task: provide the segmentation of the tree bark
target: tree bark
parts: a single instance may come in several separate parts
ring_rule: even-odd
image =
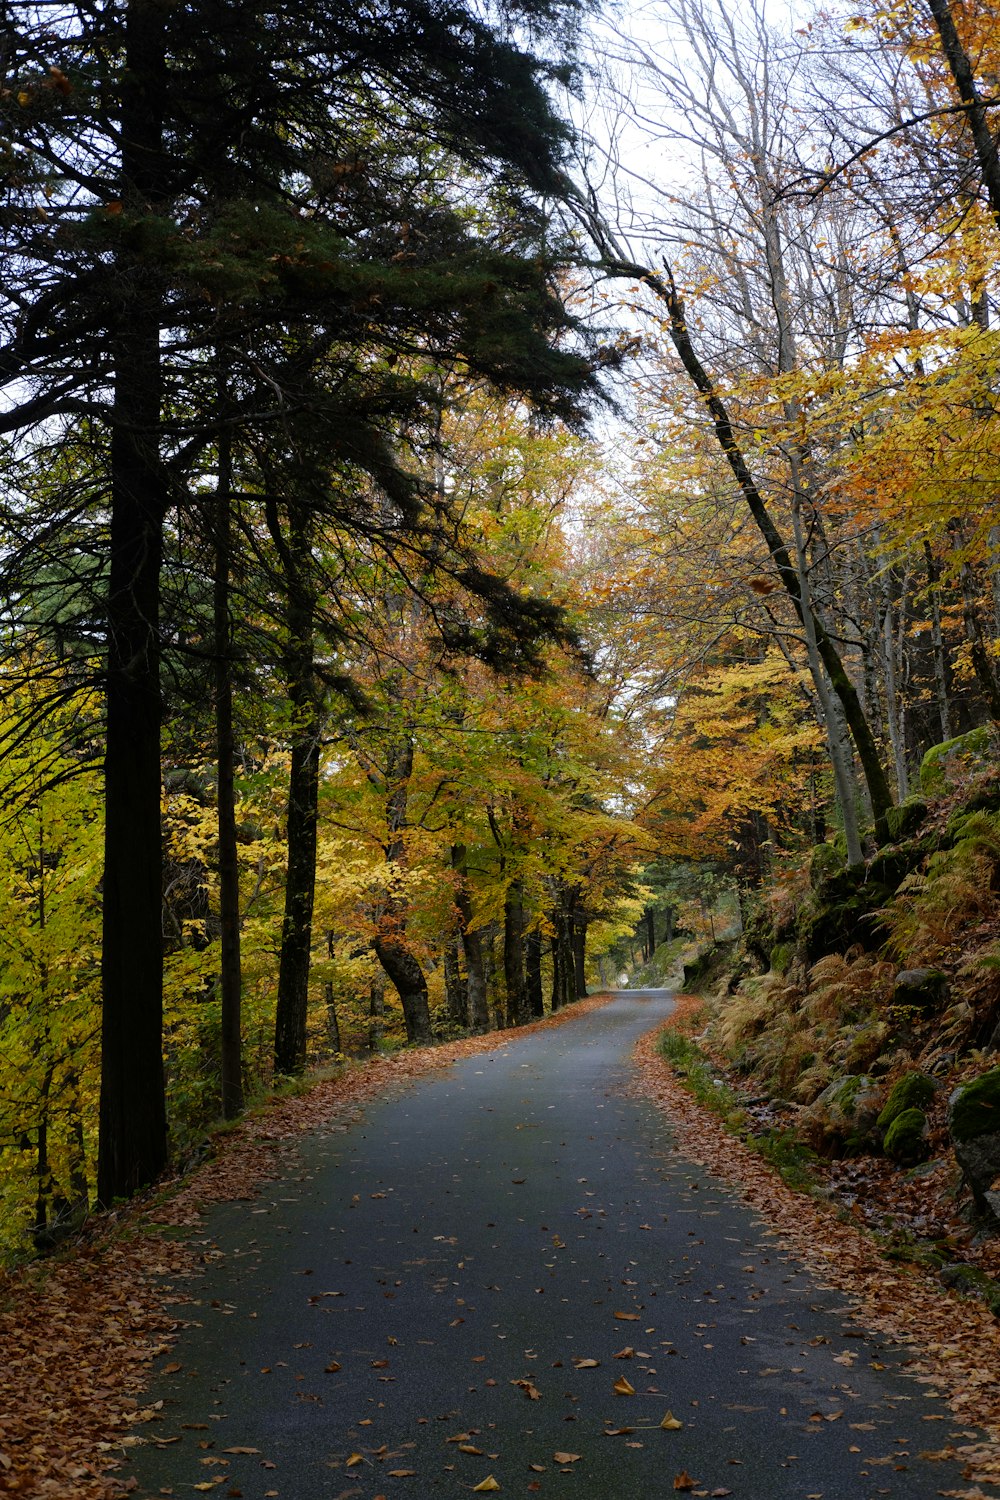
[[[539,931],[536,927],[528,933],[525,940],[525,972],[527,1008],[532,1018],[541,1018],[544,1014],[544,998],[541,961],[542,953],[542,939]]]
[[[160,357],[161,298],[157,272],[126,248],[118,259],[124,304],[113,337],[115,372],[111,446],[111,508],[107,630],[105,793],[106,807],[102,958],[102,1050],[97,1201],[107,1207],[156,1179],[168,1162],[162,1050],[162,987],[163,957],[161,891],[159,619],[162,531],[169,497],[158,450],[162,380]],[[126,19],[126,64],[121,87],[122,201],[141,214],[156,206],[162,194],[162,110],[167,88],[162,10],[144,0],[131,0]]]
[[[983,182],[994,218],[1000,227],[1000,164],[997,147],[975,79],[969,57],[961,42],[948,0],[928,0],[928,6],[940,36],[943,53],[956,85],[961,100],[967,107],[967,117]]]
[[[524,961],[524,931],[525,921],[523,901],[523,887],[519,881],[511,881],[507,888],[504,911],[503,957],[507,1007],[507,1023],[516,1027],[527,1021],[527,1003]]]
[[[473,910],[466,875],[466,849],[464,845],[454,845],[451,850],[452,866],[456,876],[455,901],[460,916],[460,933],[466,964],[469,1002],[468,1025],[474,1033],[483,1033],[489,1029],[489,1016],[484,954],[480,930],[472,928]]]
[[[407,911],[404,903],[390,895],[387,899],[379,921],[373,945],[380,962],[399,993],[409,1042],[421,1044],[432,1040],[427,985],[423,971],[406,938]],[[413,741],[409,735],[404,735],[391,746],[386,774],[387,796],[386,812],[389,840],[386,852],[387,862],[402,864],[405,859],[404,829],[407,823],[408,786],[413,764]]]
[[[310,528],[304,517],[292,515],[287,543],[282,538],[272,506],[269,525],[282,560],[287,591],[284,667],[293,720],[287,811],[287,866],[276,1006],[274,1067],[278,1074],[295,1075],[305,1067],[317,846],[320,730],[314,660],[315,593],[309,570],[311,559]]]
[[[232,462],[231,437],[227,432],[219,441],[215,521],[214,585],[213,592],[215,717],[217,776],[217,814],[220,927],[221,1083],[223,1116],[228,1120],[237,1117],[244,1108],[241,1033],[241,1003],[242,993],[239,872],[235,801],[235,767],[236,749],[233,716],[232,663],[232,638],[229,591],[232,541]]]

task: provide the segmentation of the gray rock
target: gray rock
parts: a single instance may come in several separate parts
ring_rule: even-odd
[[[908,1006],[924,1010],[938,1006],[946,996],[948,988],[947,976],[939,970],[927,967],[904,970],[898,973],[894,982],[892,1001],[893,1005]]]
[[[1000,1220],[1000,1067],[958,1086],[949,1098],[948,1123],[955,1157],[971,1190],[978,1209]]]

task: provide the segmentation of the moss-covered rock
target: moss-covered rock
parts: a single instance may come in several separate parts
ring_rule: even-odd
[[[991,735],[989,726],[982,726],[933,747],[927,751],[922,760],[919,775],[921,791],[925,794],[933,794],[945,790],[949,765],[960,759],[976,764],[985,764],[991,753]]]
[[[924,1159],[927,1154],[928,1129],[926,1116],[920,1108],[910,1107],[902,1110],[891,1122],[884,1139],[884,1149],[887,1156],[901,1164],[912,1165]]]
[[[892,1001],[894,1005],[926,1011],[937,1009],[943,1004],[948,992],[948,980],[945,974],[935,968],[922,967],[899,971],[893,985]]]
[[[933,1080],[922,1072],[910,1072],[898,1079],[891,1088],[885,1103],[877,1118],[876,1124],[879,1130],[886,1131],[901,1114],[910,1109],[923,1110],[932,1100],[938,1087]]]
[[[954,1142],[963,1143],[983,1135],[1000,1134],[1000,1066],[962,1084],[954,1091],[949,1102],[949,1129]]]
[[[863,1150],[871,1140],[878,1109],[880,1090],[877,1080],[863,1074],[844,1076],[829,1084],[800,1117],[800,1130],[809,1145],[824,1155],[848,1155]]]
[[[825,880],[835,875],[845,867],[845,851],[834,843],[825,843],[816,846],[811,850],[809,871],[811,887],[816,888]]]
[[[886,937],[882,912],[892,893],[891,889],[880,881],[868,881],[864,865],[851,867],[823,880],[800,910],[797,921],[797,937],[809,964],[829,954],[842,953],[859,944],[870,950],[881,946]]]
[[[920,797],[908,797],[904,802],[887,810],[886,823],[889,835],[894,843],[910,839],[926,819],[928,812],[928,803]]]
[[[1000,1068],[995,1068],[956,1088],[949,1101],[948,1122],[955,1156],[971,1189],[976,1206],[980,1212],[1000,1221]]]
[[[770,966],[772,971],[781,974],[787,973],[794,956],[794,945],[787,943],[781,943],[773,946],[770,953]]]

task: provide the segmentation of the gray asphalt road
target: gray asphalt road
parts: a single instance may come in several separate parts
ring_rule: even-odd
[[[368,1111],[363,1123],[304,1142],[297,1171],[269,1185],[259,1201],[219,1207],[199,1235],[208,1261],[187,1328],[149,1392],[163,1403],[163,1420],[140,1430],[154,1441],[129,1459],[142,1496],[213,1493],[252,1500],[366,1500],[467,1495],[491,1477],[505,1494],[624,1500],[689,1493],[752,1500],[925,1500],[962,1485],[957,1463],[920,1458],[958,1435],[942,1403],[902,1370],[907,1355],[848,1321],[843,1297],[815,1285],[724,1186],[674,1153],[662,1117],[621,1091],[632,1041],[671,1009],[667,991],[632,991],[602,1010],[466,1060]],[[660,1427],[668,1409],[683,1427]]]

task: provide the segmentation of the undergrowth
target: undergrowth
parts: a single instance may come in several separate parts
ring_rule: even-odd
[[[727,1084],[716,1077],[710,1060],[690,1038],[674,1030],[666,1030],[659,1041],[659,1050],[698,1102],[718,1117],[727,1130],[740,1138],[775,1170],[789,1187],[802,1192],[814,1191],[818,1187],[817,1156],[791,1129],[771,1129],[756,1132],[750,1128],[746,1110],[738,1094]]]

